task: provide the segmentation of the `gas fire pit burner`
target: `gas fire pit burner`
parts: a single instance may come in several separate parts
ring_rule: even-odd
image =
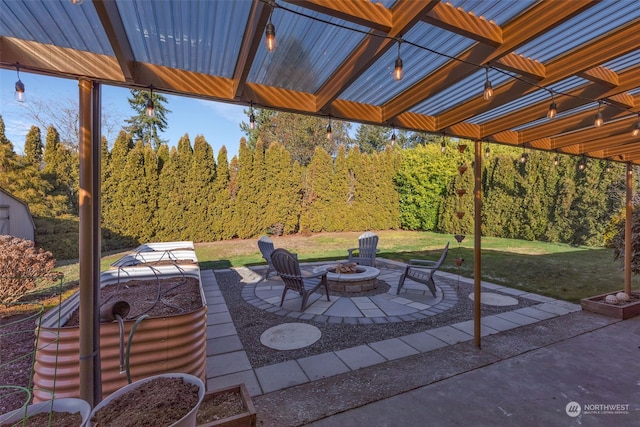
[[[357,293],[371,290],[376,288],[376,280],[380,272],[379,270],[373,267],[365,266],[354,264],[346,264],[341,263],[337,264],[332,264],[315,268],[313,273],[327,272],[327,278],[330,291],[352,293]]]

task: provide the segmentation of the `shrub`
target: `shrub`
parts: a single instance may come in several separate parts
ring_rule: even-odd
[[[6,235],[0,235],[0,302],[9,303],[17,301],[28,292],[33,290],[44,281],[57,280],[58,273],[51,271],[55,267],[56,261],[51,253],[40,248],[36,249],[33,241],[21,239]]]

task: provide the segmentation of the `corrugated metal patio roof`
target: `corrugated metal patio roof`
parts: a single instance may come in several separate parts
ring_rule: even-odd
[[[92,79],[107,84],[135,87],[232,103],[257,106],[472,139],[640,164],[640,137],[631,136],[640,112],[640,8],[635,0],[605,1],[459,0],[448,2],[433,0],[389,0],[378,2],[363,0],[224,0],[200,1],[86,0],[78,6],[67,0],[26,1],[0,0],[0,66],[64,77]],[[272,54],[265,49],[264,34],[269,18],[275,27],[278,47]],[[399,43],[405,78],[394,82],[393,69]],[[486,70],[495,91],[490,102],[482,99]],[[545,119],[552,93],[559,112],[554,120]],[[593,126],[599,101],[605,124],[598,129]]]

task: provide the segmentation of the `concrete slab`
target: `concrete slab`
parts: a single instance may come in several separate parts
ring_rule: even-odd
[[[283,389],[308,382],[309,380],[300,366],[296,361],[287,361],[284,362],[258,368],[255,369],[255,373],[258,380],[264,393],[268,393],[277,390]]]
[[[538,322],[538,319],[533,318],[516,312],[505,312],[496,315],[494,315],[498,317],[509,321],[517,324],[521,326],[527,325]]]
[[[481,292],[481,303],[492,306],[510,306],[519,304],[518,300],[512,297],[495,293],[489,292]],[[475,298],[475,293],[470,293],[468,297],[473,301]]]
[[[207,339],[217,338],[219,337],[231,335],[237,335],[237,332],[233,323],[225,323],[216,325],[208,326],[207,329]]]
[[[355,347],[334,352],[350,369],[354,370],[381,363],[387,360],[371,348],[365,345]]]
[[[514,310],[514,312],[522,314],[540,320],[544,320],[556,317],[556,315],[552,313],[538,309],[536,305],[531,307],[526,307],[519,309]]]
[[[260,343],[272,349],[281,350],[292,350],[306,347],[314,343],[320,339],[322,334],[318,328],[312,325],[304,323],[284,323],[270,328],[263,332],[260,338]]]
[[[360,317],[364,315],[362,313],[350,298],[340,298],[329,308],[323,313],[328,316],[349,317]]]
[[[413,355],[419,353],[416,349],[412,347],[398,338],[394,338],[367,344],[372,348],[388,360],[392,360]]]
[[[312,381],[348,372],[350,369],[333,351],[299,359],[297,361],[304,371],[308,378]]]
[[[640,318],[635,318],[559,342],[550,346],[531,351],[385,399],[341,413],[307,425],[318,427],[342,425],[374,425],[378,426],[423,425],[425,420],[425,408],[429,409],[429,422],[435,425],[450,426],[458,425],[489,426],[503,425],[570,426],[637,426],[640,413],[640,390],[637,386],[637,377],[633,375],[623,376],[610,375],[611,369],[622,369],[637,363],[637,349],[630,351],[629,336],[640,336]],[[460,407],[459,400],[462,389],[471,399],[471,404]],[[602,409],[606,405],[613,405],[618,412]],[[570,412],[569,408],[578,406],[580,413]],[[602,360],[608,360],[607,369],[603,369]]]
[[[516,328],[520,326],[519,324],[509,321],[494,315],[481,318],[481,323],[483,326],[487,326],[497,331],[504,331]]]
[[[426,332],[417,333],[400,337],[400,341],[401,340],[420,352],[426,352],[449,345],[449,344],[445,342]]]
[[[472,339],[473,335],[467,333],[455,328],[451,326],[445,326],[439,328],[433,329],[428,331],[429,334],[449,344],[455,344],[459,342],[467,341]]]
[[[206,366],[207,364],[206,374],[207,372],[207,378],[215,377],[251,369],[251,365],[245,351],[238,351],[234,352],[211,356],[207,357]]]
[[[207,340],[206,345],[207,346],[206,355],[209,356],[243,350],[242,342],[240,340],[238,335],[230,335],[228,336],[220,337]]]
[[[458,329],[473,337],[475,333],[474,330],[474,320],[468,320],[470,321],[461,322],[451,325],[453,328]],[[485,324],[484,325],[481,320],[481,337],[497,333],[499,331]]]
[[[230,314],[227,310],[226,312],[222,312],[207,314],[207,326],[215,325],[232,322],[232,319]]]

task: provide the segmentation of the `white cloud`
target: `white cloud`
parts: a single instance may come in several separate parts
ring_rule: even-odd
[[[236,125],[243,121],[248,121],[247,116],[243,112],[246,106],[217,102],[210,101],[198,99],[197,102],[201,105],[211,110],[215,114],[219,117],[227,121]]]

